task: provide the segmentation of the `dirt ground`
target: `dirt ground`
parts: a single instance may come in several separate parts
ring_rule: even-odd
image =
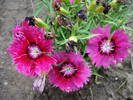
[[[69,93],[65,93],[61,91],[57,88],[53,88],[50,84],[48,85],[47,86],[43,94],[41,94],[37,93],[32,90],[32,84],[33,80],[18,73],[15,68],[13,64],[12,66],[11,60],[6,51],[6,49],[12,39],[11,32],[12,28],[18,23],[20,23],[25,16],[29,16],[32,15],[31,2],[31,0],[0,0],[0,100],[133,100],[133,70],[131,66],[131,60],[133,63],[133,59],[129,59],[124,62],[123,64],[119,64],[115,67],[110,69],[102,70],[101,73],[104,77],[105,78],[98,78],[98,81],[95,83],[90,83],[84,87],[84,88],[77,92]],[[132,0],[128,1],[133,3]]]

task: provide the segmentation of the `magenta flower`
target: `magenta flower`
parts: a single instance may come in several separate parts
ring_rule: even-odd
[[[69,3],[74,3],[75,0],[68,0],[71,2]]]
[[[17,65],[17,70],[25,75],[35,76],[40,75],[43,71],[46,72],[50,71],[51,68],[52,70],[52,65],[50,64],[55,64],[55,59],[54,59],[48,55],[47,54],[47,53],[51,53],[53,46],[52,48],[53,41],[49,40],[45,40],[44,37],[44,30],[39,28],[35,26],[29,26],[28,22],[26,21],[24,21],[21,26],[19,25],[17,25],[15,29],[13,31],[14,40],[13,40],[8,49],[9,54],[11,55],[13,59],[13,63]]]
[[[117,62],[121,62],[124,58],[128,56],[129,52],[128,54],[128,49],[130,49],[131,45],[131,43],[129,41],[130,37],[126,34],[124,30],[122,29],[115,30],[115,31],[111,36],[110,33],[110,26],[108,25],[102,28],[101,29],[99,25],[98,25],[96,29],[91,30],[91,33],[97,34],[101,34],[99,35],[95,37],[94,37],[88,41],[87,46],[88,46],[87,49],[88,56],[90,56],[92,60],[93,65],[94,64],[96,64],[97,68],[98,67],[104,66],[102,67],[107,68],[111,65],[109,64],[116,64]]]
[[[68,53],[64,52],[58,52],[54,54],[53,57],[57,60],[57,64],[59,64],[58,66],[53,68],[49,73],[49,75],[48,73],[50,83],[52,83],[55,87],[59,87],[62,90],[67,92],[71,92],[80,89],[78,88],[82,88],[84,85],[85,84],[89,81],[89,77],[91,76],[91,71],[89,67],[80,54],[81,53],[77,53],[77,54],[73,52]],[[61,64],[62,63],[64,64]]]
[[[56,3],[62,3],[62,0],[55,0]]]

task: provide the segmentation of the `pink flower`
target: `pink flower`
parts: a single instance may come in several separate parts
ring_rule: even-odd
[[[128,54],[128,49],[130,49],[131,45],[131,43],[129,41],[130,37],[126,34],[124,30],[122,29],[115,30],[115,31],[111,36],[110,33],[110,26],[108,25],[102,28],[101,29],[99,25],[98,25],[96,29],[91,30],[91,33],[97,34],[101,34],[99,35],[95,37],[94,37],[88,41],[87,46],[88,46],[87,50],[88,56],[90,56],[92,60],[93,65],[94,64],[96,64],[97,68],[98,67],[104,66],[102,67],[107,68],[111,65],[109,64],[116,64],[117,62],[121,62],[124,58],[128,56],[129,52]]]
[[[56,3],[62,3],[62,0],[55,0]]]
[[[74,3],[75,0],[70,0],[70,3]]]
[[[80,54],[81,53],[77,53],[77,54],[73,52],[68,53],[64,52],[58,52],[54,54],[53,57],[57,60],[57,64],[59,64],[58,66],[53,68],[54,69],[50,71],[48,75],[49,76],[49,80],[55,87],[59,87],[62,90],[68,92],[70,92],[78,90],[78,89],[83,87],[85,83],[86,84],[89,80],[90,75],[91,77],[91,71],[89,67]]]
[[[44,30],[39,28],[35,26],[29,26],[28,22],[26,21],[24,21],[21,26],[19,25],[17,25],[15,29],[13,31],[14,40],[13,40],[8,49],[9,54],[11,55],[13,59],[13,63],[17,65],[17,70],[25,75],[35,76],[40,75],[43,71],[46,72],[50,71],[51,68],[52,70],[52,65],[50,64],[55,64],[55,59],[54,59],[48,55],[47,54],[47,53],[51,53],[53,46],[52,48],[53,41],[49,40],[45,40],[44,37]]]

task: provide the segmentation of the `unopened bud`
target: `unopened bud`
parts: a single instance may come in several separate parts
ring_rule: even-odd
[[[86,10],[80,10],[77,14],[77,16],[81,19],[85,20],[87,18],[85,14],[86,14]]]
[[[60,26],[65,26],[66,25],[66,21],[64,15],[61,15],[57,16],[57,24]]]
[[[59,10],[60,14],[70,15],[70,12],[66,10],[62,7],[60,7],[60,12]]]
[[[55,11],[60,11],[60,9],[61,3],[59,2],[53,2],[53,4],[52,5]]]
[[[111,7],[109,3],[105,2],[102,2],[102,6],[104,7],[103,13],[106,14],[109,12]]]
[[[56,39],[55,38],[56,36],[57,35],[51,32],[47,32],[45,35],[45,39],[48,40]]]
[[[69,41],[73,41],[77,43],[78,40],[76,36],[71,36],[69,39]]]
[[[96,2],[92,2],[90,5],[86,4],[87,9],[92,12],[94,12],[96,8]]]
[[[42,19],[35,17],[35,25],[36,25],[41,28],[48,28],[48,26]]]
[[[73,41],[68,41],[66,45],[66,52],[69,53],[72,51],[74,51],[74,47],[77,46],[77,43]]]
[[[117,5],[117,0],[114,0],[110,3],[111,7],[116,7]]]
[[[96,4],[99,5],[101,1],[102,0],[96,0]]]
[[[105,8],[101,5],[98,5],[96,9],[96,13],[103,13],[104,9]]]
[[[29,25],[34,26],[35,26],[35,21],[34,16],[28,16],[30,17],[25,17],[25,21],[28,21],[29,23]]]

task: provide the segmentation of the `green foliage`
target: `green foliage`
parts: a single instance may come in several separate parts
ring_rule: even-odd
[[[122,4],[116,4],[114,8],[111,8],[111,9],[108,14],[99,13],[95,12],[95,9],[93,8],[97,7],[96,5],[92,5],[92,11],[90,11],[85,8],[88,8],[92,4],[94,3],[94,0],[82,0],[82,2],[80,3],[76,3],[80,1],[81,0],[77,0],[77,2],[73,4],[70,3],[69,0],[61,0],[63,1],[61,7],[70,13],[71,14],[67,14],[65,19],[67,23],[68,22],[71,22],[75,24],[72,24],[72,28],[67,26],[68,25],[58,25],[58,21],[57,20],[60,13],[58,11],[54,11],[52,4],[54,0],[38,0],[38,4],[39,5],[35,6],[36,10],[33,15],[35,16],[39,16],[41,12],[45,12],[44,14],[42,13],[43,16],[45,16],[44,21],[49,25],[49,22],[53,20],[54,20],[53,22],[54,24],[49,26],[49,29],[47,29],[47,31],[51,31],[57,35],[55,44],[54,44],[56,48],[54,49],[59,50],[65,50],[65,46],[70,36],[76,36],[78,40],[78,46],[76,49],[81,51],[81,52],[84,57],[85,53],[86,45],[87,40],[88,40],[93,37],[98,35],[100,34],[95,35],[95,34],[90,33],[90,30],[96,28],[97,25],[104,26],[107,24],[110,24],[111,26],[111,31],[113,34],[114,30],[115,30],[119,28],[125,29],[130,36],[132,36],[132,41],[133,39],[133,29],[127,26],[126,25],[126,24],[130,17],[129,16],[133,15],[132,8],[131,10],[132,5],[124,7],[126,6]],[[88,10],[87,11],[86,16],[87,18],[84,20],[80,19],[77,15],[77,12],[82,9]],[[97,70],[93,69],[93,74],[97,76],[98,76],[102,77],[99,75]],[[114,0],[110,0],[107,2],[111,2]],[[87,60],[88,62],[88,58],[84,58]]]

